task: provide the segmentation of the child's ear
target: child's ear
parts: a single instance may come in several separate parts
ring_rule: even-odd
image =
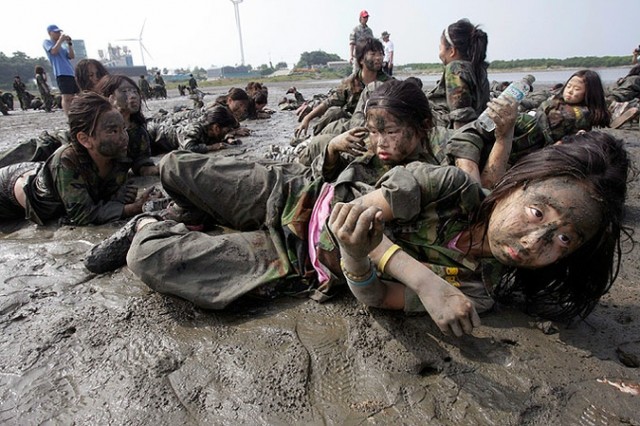
[[[116,103],[116,98],[115,94],[110,94],[112,95],[109,95],[108,99],[109,101],[112,105],[116,105],[117,101]]]
[[[87,149],[91,149],[92,147],[92,139],[87,133],[83,132],[79,132],[76,136],[76,138],[81,145]]]

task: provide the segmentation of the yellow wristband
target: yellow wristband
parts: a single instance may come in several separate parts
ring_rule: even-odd
[[[378,263],[378,270],[382,275],[388,262],[395,253],[399,250],[401,250],[400,246],[396,244],[394,244],[388,248],[382,256],[379,262]]]

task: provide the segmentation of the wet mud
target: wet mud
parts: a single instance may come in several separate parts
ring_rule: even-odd
[[[322,305],[307,299],[283,298],[273,301],[245,299],[218,313],[193,307],[191,303],[151,291],[125,267],[109,274],[93,275],[81,263],[88,248],[115,232],[123,223],[92,227],[46,226],[17,222],[0,224],[0,423],[11,425],[48,424],[319,424],[431,424],[454,425],[640,424],[638,385],[640,381],[640,249],[625,245],[620,277],[587,320],[567,325],[539,321],[505,306],[486,316],[473,336],[457,339],[443,336],[428,317],[363,308],[346,293]],[[255,134],[224,154],[248,159],[286,155],[296,122],[294,112],[278,112],[269,120],[248,123]],[[0,150],[43,131],[65,126],[62,112],[47,114],[43,112],[18,112],[0,119]],[[637,179],[630,186],[626,224],[640,236],[640,185]],[[610,131],[625,139],[636,164],[640,158],[640,130],[635,126]],[[145,115],[191,101],[172,92],[168,100],[150,101]],[[306,97],[325,92],[337,82],[311,82],[296,85]],[[275,109],[289,84],[268,84],[271,108]],[[155,178],[137,179],[142,188],[156,183]],[[205,101],[225,92],[227,88],[215,88]]]

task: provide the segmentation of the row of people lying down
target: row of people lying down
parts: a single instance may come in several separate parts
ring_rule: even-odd
[[[97,224],[132,216],[141,212],[141,206],[154,194],[146,193],[137,198],[136,188],[126,182],[130,173],[141,176],[158,174],[158,169],[151,156],[166,149],[189,149],[195,152],[203,152],[238,143],[235,134],[243,134],[235,114],[244,115],[248,101],[247,95],[229,95],[220,99],[217,105],[197,112],[182,126],[164,126],[166,133],[178,127],[181,131],[166,135],[161,139],[167,142],[167,146],[156,148],[159,132],[150,134],[147,129],[148,123],[141,111],[141,97],[139,89],[133,80],[124,75],[104,75],[93,88],[93,92],[84,92],[79,95],[69,116],[69,130],[48,132],[17,145],[0,156],[0,177],[8,202],[1,208],[0,219],[18,219],[26,217],[40,224],[52,218],[63,217],[64,221],[75,225]],[[122,141],[115,141],[98,132],[98,127],[107,111],[122,118],[124,149],[116,148]],[[112,132],[118,130],[115,123],[110,123]],[[91,143],[86,145],[83,136],[89,136]],[[233,100],[232,96],[241,96],[241,100]]]
[[[160,177],[163,188],[173,200],[171,221],[161,212],[138,215],[112,236],[91,249],[85,258],[85,265],[91,272],[107,272],[125,264],[148,285],[159,292],[184,298],[204,308],[220,309],[241,297],[305,293],[319,301],[326,300],[342,288],[348,288],[364,304],[382,308],[426,311],[443,332],[458,335],[469,333],[479,324],[478,314],[490,309],[496,299],[511,299],[533,313],[556,319],[588,316],[617,274],[629,161],[622,141],[602,132],[585,132],[531,152],[507,168],[517,107],[510,101],[492,100],[490,114],[496,122],[496,139],[484,169],[505,170],[490,193],[475,179],[458,167],[438,164],[432,149],[434,120],[427,97],[416,84],[391,80],[371,92],[365,112],[365,126],[334,137],[310,168],[298,163],[263,164],[182,151],[171,152],[160,161]],[[347,160],[343,153],[360,154],[354,161]],[[236,231],[220,232],[220,226]]]

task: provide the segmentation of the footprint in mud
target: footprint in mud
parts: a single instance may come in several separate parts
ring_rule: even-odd
[[[303,321],[299,321],[296,326],[296,334],[309,354],[311,363],[310,374],[310,397],[315,404],[343,405],[346,410],[354,390],[354,373],[353,366],[346,352],[346,342],[348,334],[346,324],[341,319],[328,317],[319,317],[313,318],[309,316]]]

